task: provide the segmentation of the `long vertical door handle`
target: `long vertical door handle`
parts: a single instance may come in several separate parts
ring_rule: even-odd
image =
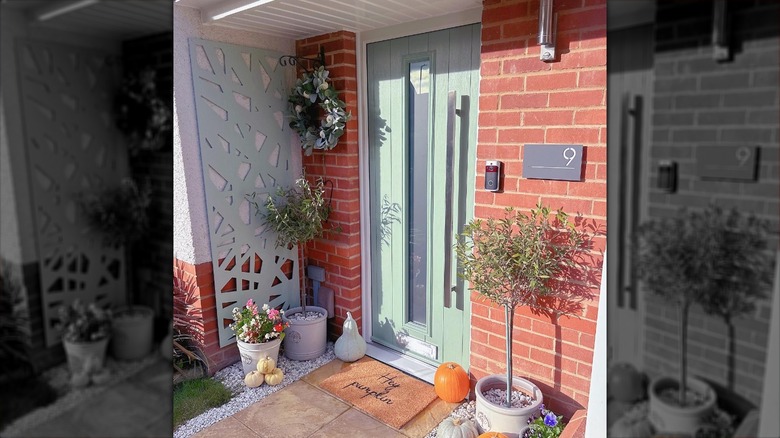
[[[453,90],[448,92],[447,115],[446,148],[445,197],[444,252],[444,308],[451,308],[451,294],[452,284],[451,271],[452,235],[453,231],[452,222],[453,178],[454,155],[455,141],[455,125],[457,92]]]
[[[620,174],[618,180],[623,183],[617,185],[619,194],[619,204],[622,205],[626,200],[626,185],[624,182],[631,176],[628,172],[627,165],[628,159],[627,155],[630,148],[629,141],[630,108],[631,94],[627,92],[621,99],[619,134],[620,135],[619,156],[620,158],[619,169]],[[618,253],[614,259],[615,261],[613,265],[617,268],[617,304],[618,308],[623,308],[626,306],[625,299],[625,269],[623,265],[627,256],[626,252],[632,250],[627,246],[631,243],[626,239],[626,213],[624,208],[618,208],[617,230],[618,242],[620,242],[617,247]]]
[[[641,130],[642,120],[642,95],[627,93],[621,103],[622,109],[621,131],[620,180],[625,182],[619,185],[620,195],[620,203],[630,205],[630,214],[626,213],[626,208],[621,208],[618,219],[620,240],[623,244],[618,246],[619,250],[618,259],[618,282],[619,286],[617,303],[619,307],[627,307],[633,310],[637,310],[637,289],[635,271],[635,246],[631,239],[636,230],[639,212],[638,203],[638,188],[636,182],[641,170],[640,154],[642,134]],[[628,268],[628,279],[622,263],[627,257],[631,262]],[[630,185],[632,192],[628,191],[628,178],[634,178]],[[626,304],[626,295],[630,302]]]
[[[631,106],[629,110],[632,117],[633,126],[631,146],[631,167],[628,174],[634,177],[631,186],[631,212],[629,229],[633,236],[636,232],[638,226],[639,216],[640,194],[638,181],[641,181],[641,173],[642,141],[643,135],[642,131],[643,121],[643,95],[635,94],[632,95]],[[631,257],[632,262],[629,268],[630,275],[628,292],[630,299],[629,307],[633,310],[637,310],[638,304],[638,289],[636,271],[636,262],[635,257]]]

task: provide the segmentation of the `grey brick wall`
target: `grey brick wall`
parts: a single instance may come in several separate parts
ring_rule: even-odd
[[[646,187],[649,192],[648,213],[650,217],[669,216],[684,206],[695,208],[715,203],[726,208],[734,207],[769,220],[774,231],[780,226],[778,215],[780,190],[779,165],[780,114],[779,110],[780,1],[731,1],[728,6],[732,22],[732,60],[719,63],[712,58],[712,1],[665,1],[658,4],[654,66],[654,89],[650,152],[652,171]],[[760,403],[769,318],[769,302],[760,304],[755,313],[736,320],[736,392]],[[728,359],[726,352],[727,327],[724,322],[695,308],[691,313],[689,359],[689,372],[726,383]],[[650,295],[647,300],[645,365],[652,375],[676,373],[678,344],[676,311]],[[750,182],[706,180],[697,177],[695,165],[700,146],[760,146],[757,180]],[[656,189],[655,165],[662,158],[679,162],[678,191],[669,195]],[[770,248],[777,248],[777,234],[771,237]]]

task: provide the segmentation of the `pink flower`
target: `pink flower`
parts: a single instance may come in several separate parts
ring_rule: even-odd
[[[256,306],[254,307],[252,307],[252,311],[253,315],[257,315],[258,314],[258,310]]]
[[[269,310],[268,308],[267,314],[270,319],[275,319],[279,317],[279,312],[278,310],[274,308],[270,308]]]
[[[253,304],[253,300],[250,298],[247,302],[246,307],[251,307],[255,304]]]

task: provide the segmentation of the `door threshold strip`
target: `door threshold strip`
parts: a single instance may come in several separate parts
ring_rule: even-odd
[[[367,347],[366,354],[371,357],[377,360],[400,370],[410,375],[432,384],[433,384],[434,376],[436,370],[435,366],[428,364],[414,358],[403,355],[398,352],[375,343],[367,342]]]

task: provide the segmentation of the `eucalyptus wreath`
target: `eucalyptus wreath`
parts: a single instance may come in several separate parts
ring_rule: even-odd
[[[330,150],[335,147],[339,139],[344,133],[345,125],[352,115],[345,111],[346,104],[338,98],[338,93],[331,85],[328,77],[330,72],[322,66],[311,72],[304,72],[297,81],[288,99],[292,119],[289,126],[297,132],[300,138],[302,147],[306,155],[311,155],[313,149],[321,149]]]

